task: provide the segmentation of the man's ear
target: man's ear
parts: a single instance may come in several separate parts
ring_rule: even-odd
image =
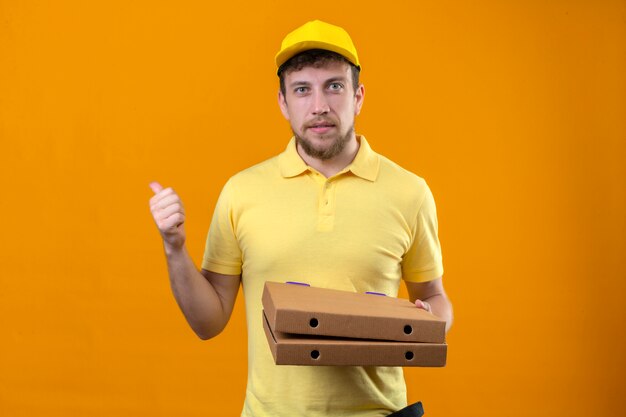
[[[359,114],[361,110],[361,108],[363,104],[365,92],[364,85],[360,84],[357,89],[355,93],[355,116]]]
[[[278,103],[281,111],[286,120],[290,120],[288,110],[286,99],[283,93],[279,89],[278,96]]]

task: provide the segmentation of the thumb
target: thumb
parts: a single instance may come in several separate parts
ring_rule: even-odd
[[[158,182],[154,181],[153,183],[152,181],[149,185],[153,192],[156,194],[163,190],[163,188]]]

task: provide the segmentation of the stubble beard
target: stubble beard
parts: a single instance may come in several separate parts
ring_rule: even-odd
[[[308,139],[297,134],[294,128],[292,128],[296,141],[297,145],[309,156],[316,159],[326,161],[340,154],[353,136],[354,134],[354,123],[346,132],[345,134],[337,137],[330,146],[323,149],[317,149]]]

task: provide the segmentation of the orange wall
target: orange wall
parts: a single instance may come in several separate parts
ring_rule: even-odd
[[[626,4],[622,1],[484,1],[298,2],[242,2],[64,1],[0,1],[0,231],[0,416],[238,416],[244,396],[246,375],[245,328],[241,296],[227,331],[214,341],[200,342],[187,327],[170,293],[160,241],[148,209],[151,179],[176,187],[187,207],[188,250],[199,263],[213,207],[222,184],[233,173],[282,151],[291,134],[275,103],[277,86],[273,57],[285,32],[316,17],[346,27],[359,48],[367,94],[357,128],[378,151],[427,179],[437,199],[447,288],[455,307],[456,321],[449,336],[449,365],[443,369],[406,369],[410,400],[423,400],[429,416],[616,416],[626,408],[624,381],[626,355],[624,298],[626,283]]]

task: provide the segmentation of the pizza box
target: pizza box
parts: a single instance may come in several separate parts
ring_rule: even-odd
[[[270,326],[267,316],[263,313],[263,325],[272,355],[277,365],[341,366],[392,366],[415,367],[442,367],[446,365],[447,344],[381,341],[358,339],[346,339],[331,337],[290,334],[273,330]]]
[[[382,340],[401,342],[414,342],[441,344],[445,343],[445,321],[422,309],[418,308],[408,300],[372,293],[360,293],[323,288],[312,287],[307,285],[288,283],[266,282],[262,297],[263,308],[269,325],[274,332],[316,336],[330,336],[344,338]]]

